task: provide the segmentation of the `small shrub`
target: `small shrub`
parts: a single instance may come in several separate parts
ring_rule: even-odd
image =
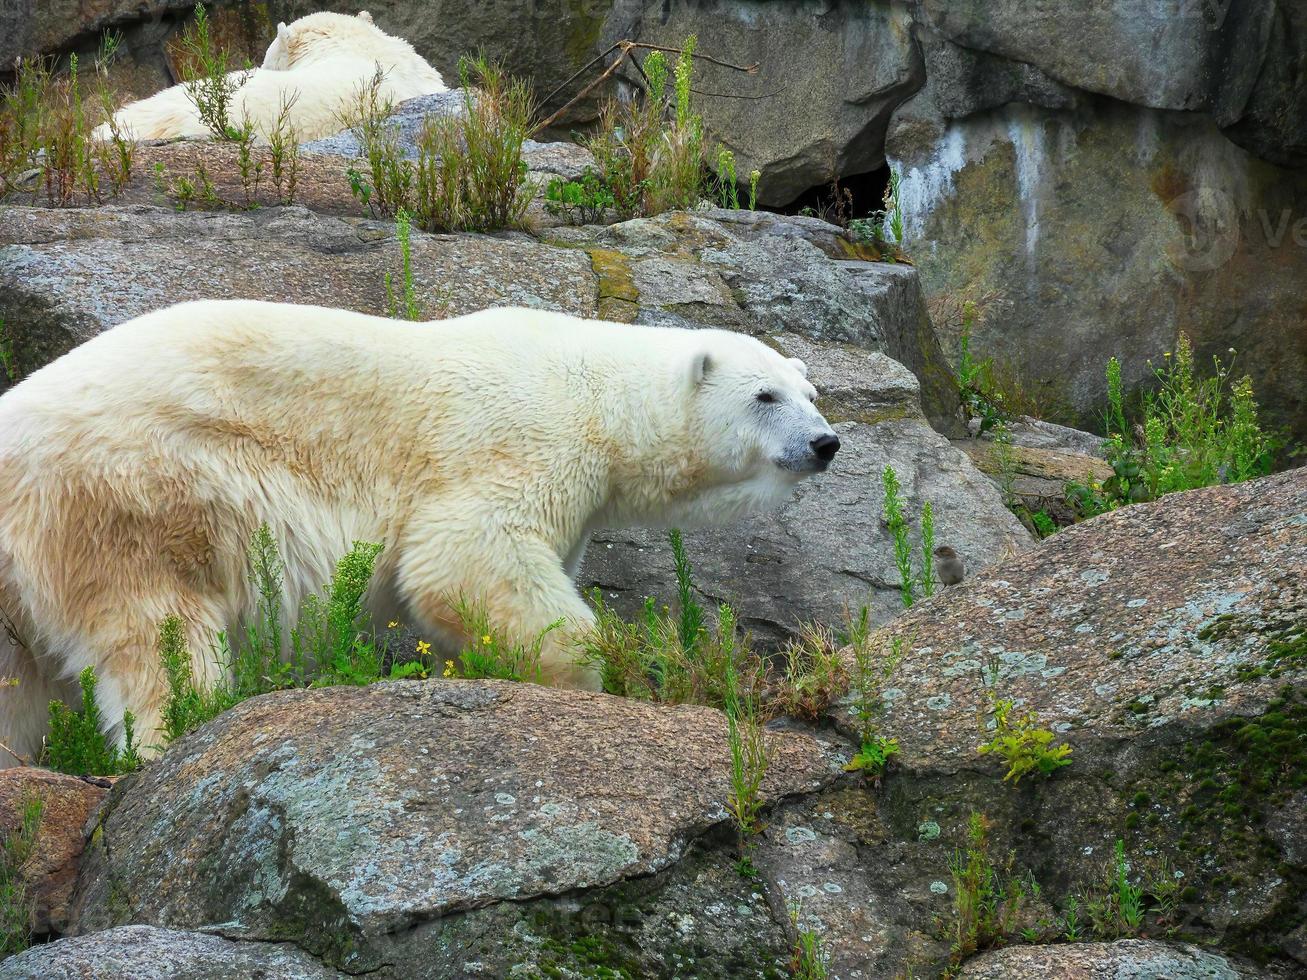
[[[919,577],[913,572],[912,547],[908,522],[903,512],[903,501],[900,494],[901,484],[893,467],[887,465],[882,473],[883,497],[882,515],[892,539],[903,607],[910,608],[916,601],[918,590],[926,597],[933,595],[937,581],[934,570],[934,546],[935,528],[933,507],[929,501],[924,503],[921,517],[922,567]]]
[[[402,288],[404,306],[403,311],[404,318],[410,321],[422,321],[420,306],[417,301],[412,266],[411,237],[411,219],[406,209],[400,208],[396,216],[396,237],[400,245]],[[388,314],[393,319],[398,319],[400,315],[399,303],[394,290],[391,274],[387,271],[384,277]]]
[[[963,405],[969,418],[980,418],[980,433],[985,433],[999,424],[1011,422],[1011,416],[1004,406],[1004,394],[994,382],[992,360],[977,360],[971,352],[972,333],[977,321],[979,308],[975,302],[969,300],[962,303],[961,311],[961,331],[959,337],[959,366],[956,380]]]
[[[760,170],[755,169],[750,172],[749,179],[749,211],[756,211],[758,186],[762,175]]]
[[[899,750],[897,740],[884,736],[880,730],[886,709],[885,692],[906,651],[907,643],[901,636],[877,641],[871,633],[868,608],[863,607],[858,617],[849,623],[848,639],[852,657],[852,674],[849,695],[850,709],[859,734],[860,750],[845,768],[850,771],[863,771],[877,777]]]
[[[731,757],[731,791],[728,801],[728,808],[739,834],[741,861],[748,860],[748,838],[761,830],[760,816],[763,804],[759,793],[768,765],[767,746],[754,695],[740,690],[734,664],[730,662],[726,669],[725,711],[728,728],[728,741]]]
[[[1017,782],[1024,776],[1034,772],[1049,775],[1057,769],[1070,764],[1071,747],[1063,743],[1057,744],[1055,733],[1038,725],[1038,716],[1033,712],[1018,712],[1012,700],[996,696],[988,691],[994,723],[993,737],[976,748],[981,755],[996,754],[1009,766],[1003,780]]]
[[[230,73],[228,53],[215,47],[210,35],[207,11],[202,4],[196,3],[192,23],[181,35],[180,42],[186,57],[182,59],[183,84],[189,99],[195,106],[202,122],[217,140],[240,140],[242,132],[248,130],[248,125],[237,126],[231,114],[236,94],[245,81],[245,76],[234,76]]]
[[[602,220],[607,211],[616,207],[616,200],[613,192],[599,173],[588,166],[577,180],[552,179],[546,187],[545,196],[545,208],[552,214],[565,214],[571,223],[580,225],[596,223]]]
[[[1120,362],[1111,357],[1106,368],[1108,403],[1104,449],[1114,475],[1100,486],[1068,485],[1068,499],[1082,516],[1091,516],[1131,503],[1152,500],[1169,493],[1224,483],[1236,483],[1269,473],[1281,440],[1261,430],[1250,377],[1234,378],[1233,367],[1214,357],[1212,376],[1200,379],[1188,337],[1181,332],[1174,352],[1165,352],[1163,368],[1154,368],[1156,389],[1144,395],[1140,420],[1132,427],[1126,418]]]
[[[22,876],[22,871],[33,851],[39,830],[43,811],[43,802],[39,797],[31,796],[23,801],[19,825],[0,842],[0,961],[27,949],[31,941],[31,925],[34,902],[28,891]]]
[[[798,980],[825,980],[829,975],[828,963],[829,955],[823,947],[819,933],[802,925],[802,910],[800,901],[793,901],[788,904],[790,920],[795,937],[791,953],[790,975]]]
[[[93,667],[87,666],[78,677],[83,697],[80,709],[70,709],[59,701],[51,701],[49,707],[49,733],[46,746],[45,763],[54,770],[72,775],[114,775],[132,771],[141,764],[132,715],[129,711],[124,716],[124,746],[120,749],[106,736],[96,696],[97,681]]]
[[[782,651],[782,674],[774,687],[769,707],[772,711],[812,722],[818,721],[822,713],[845,688],[846,671],[841,653],[841,644],[829,628],[813,623],[800,625],[797,637],[786,644]]]
[[[738,210],[740,206],[739,202],[738,187],[734,155],[732,151],[719,146],[717,161],[718,165],[716,177],[718,203],[720,207]]]
[[[1050,536],[1057,532],[1058,526],[1050,515],[1044,509],[1031,514],[1031,520],[1039,537],[1042,539]]]
[[[416,161],[405,159],[400,147],[398,132],[388,118],[394,106],[379,94],[385,77],[380,71],[356,93],[341,115],[341,122],[353,131],[363,149],[368,169],[347,172],[354,195],[372,210],[390,218],[405,209],[416,226],[427,231],[485,231],[522,227],[532,194],[522,150],[530,131],[536,104],[526,83],[510,78],[499,65],[480,57],[460,62],[460,73],[465,94],[465,116],[428,114],[418,136]]]
[[[695,36],[687,38],[674,66],[669,67],[663,52],[651,51],[640,68],[648,84],[643,99],[626,101],[610,100],[601,107],[597,133],[585,143],[597,160],[598,170],[614,198],[615,208],[621,217],[650,216],[670,210],[691,208],[702,198],[705,184],[702,119],[693,109],[691,95]]]
[[[13,347],[12,341],[8,333],[4,319],[0,316],[0,368],[3,372],[9,384],[15,384],[19,380],[18,375],[17,362]]]
[[[1032,881],[1023,881],[1011,873],[1011,858],[1003,868],[996,866],[989,853],[989,824],[981,814],[973,812],[969,818],[966,848],[956,851],[949,865],[953,883],[953,923],[951,931],[951,965],[955,967],[973,953],[1002,944],[1014,933],[1021,919],[1028,898],[1039,891]]]

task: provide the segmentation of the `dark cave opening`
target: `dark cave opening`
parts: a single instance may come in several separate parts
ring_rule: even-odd
[[[829,182],[809,188],[788,204],[777,207],[768,206],[763,209],[782,214],[812,214],[844,227],[850,219],[863,218],[884,208],[884,194],[889,186],[890,169],[887,163],[874,170],[836,178]]]

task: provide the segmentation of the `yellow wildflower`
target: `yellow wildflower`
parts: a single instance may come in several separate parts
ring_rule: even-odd
[[[481,641],[483,645],[490,645],[492,641],[490,634],[486,634],[481,637]]]
[[[418,640],[416,648],[418,653],[425,656],[429,653],[431,646],[427,641]]]
[[[446,678],[450,678],[455,676],[455,666],[453,660],[446,660],[444,670],[442,676]]]
[[[387,628],[392,629],[396,628],[399,625],[397,621],[391,621],[387,624]]]

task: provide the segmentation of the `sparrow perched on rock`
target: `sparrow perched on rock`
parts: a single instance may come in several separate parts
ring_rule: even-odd
[[[965,575],[965,567],[963,559],[950,546],[938,546],[934,550],[936,574],[943,586],[951,586],[960,583]]]

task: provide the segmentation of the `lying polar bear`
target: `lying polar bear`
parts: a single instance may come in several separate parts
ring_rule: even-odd
[[[441,75],[413,50],[408,41],[387,35],[376,27],[366,10],[355,17],[327,12],[311,14],[287,25],[282,22],[260,68],[229,74],[238,85],[229,114],[232,125],[241,125],[247,118],[259,136],[266,137],[275,126],[283,105],[289,106],[288,120],[301,143],[340,131],[340,114],[372,80],[379,68],[385,74],[378,91],[379,99],[396,103],[418,96],[446,91]],[[211,136],[185,86],[177,85],[125,106],[114,115],[120,133],[135,140]],[[107,122],[95,130],[95,137],[106,140],[112,136]]]
[[[268,522],[286,558],[284,609],[294,612],[356,539],[384,543],[369,598],[373,619],[401,618],[456,646],[459,596],[477,601],[508,639],[526,643],[560,618],[570,627],[546,635],[541,664],[553,683],[597,689],[598,674],[574,661],[575,635],[595,619],[573,584],[590,532],[603,527],[724,523],[784,501],[801,478],[827,469],[840,442],[819,411],[802,362],[785,358],[754,338],[732,332],[621,325],[530,309],[493,309],[443,322],[414,324],[337,310],[246,301],[202,301],[164,309],[110,329],[0,395],[0,608],[21,644],[0,643],[0,677],[18,677],[19,686],[0,689],[0,740],[22,754],[38,752],[51,698],[72,699],[79,670],[95,666],[106,726],[118,726],[129,709],[149,745],[166,690],[155,653],[158,625],[173,613],[187,621],[196,678],[212,684],[214,637],[223,629],[236,636],[258,603],[246,570],[246,546],[260,522]]]

